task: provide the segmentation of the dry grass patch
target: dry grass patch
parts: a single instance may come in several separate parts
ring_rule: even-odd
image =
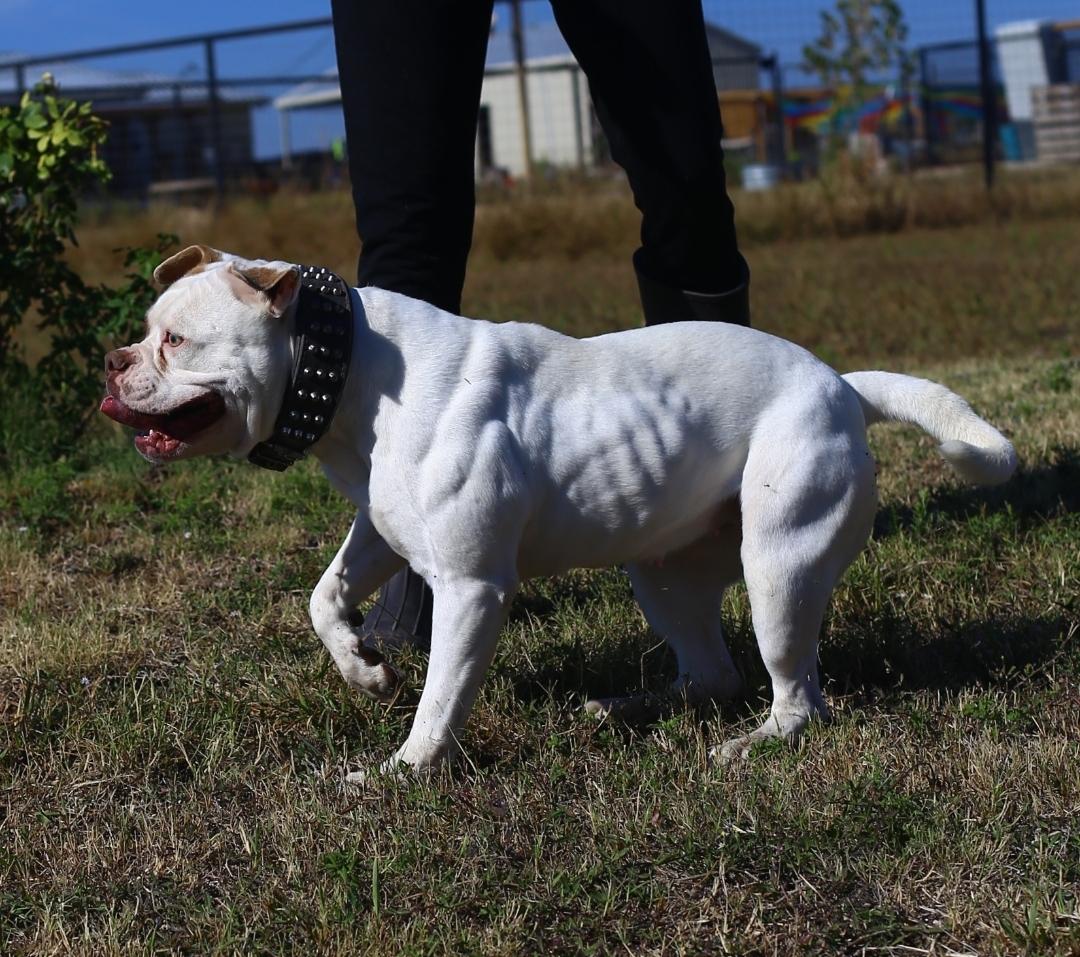
[[[801,343],[843,368],[900,360],[940,361],[944,357],[1073,354],[1080,348],[1080,298],[1075,294],[1080,255],[1072,190],[1080,188],[1080,177],[1052,176],[1045,178],[1004,178],[999,197],[1016,189],[1015,215],[984,213],[954,217],[966,225],[942,230],[917,217],[900,232],[839,236],[835,230],[806,226],[776,229],[767,224],[782,212],[796,224],[804,223],[803,205],[820,203],[818,184],[800,184],[773,194],[736,196],[740,227],[753,273],[752,294],[755,324]],[[642,323],[630,256],[637,243],[638,215],[624,189],[613,183],[584,190],[508,198],[481,204],[464,302],[465,313],[486,319],[536,321],[582,337]],[[71,259],[90,279],[115,280],[120,261],[113,250],[122,245],[149,243],[158,231],[175,232],[183,243],[203,242],[249,255],[322,263],[348,277],[354,274],[357,249],[350,196],[344,193],[280,194],[268,201],[236,200],[218,212],[171,207],[88,216]],[[907,186],[929,206],[948,201],[985,208],[986,196],[963,179]],[[34,333],[26,330],[33,351]]]

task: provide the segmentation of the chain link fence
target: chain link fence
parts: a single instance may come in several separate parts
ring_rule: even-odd
[[[1005,22],[1000,13],[988,34],[983,68],[973,3],[969,18],[932,13],[928,4],[913,2],[907,16],[910,39],[902,56],[863,75],[857,91],[842,83],[831,85],[807,68],[803,50],[821,34],[821,7],[789,0],[706,0],[704,7],[731,180],[750,187],[814,175],[838,143],[870,152],[883,164],[906,170],[962,163],[1080,163],[1080,20],[1054,20],[1060,0],[1045,0],[1047,16],[1039,17],[1040,0],[1012,4],[1024,18]],[[0,103],[11,102],[48,72],[69,97],[90,100],[111,125],[105,158],[113,171],[111,198],[198,200],[229,194],[266,194],[287,182],[318,188],[343,184],[348,173],[331,21],[320,19],[46,56],[0,55]],[[478,118],[476,165],[478,180],[502,182],[572,173],[586,175],[610,169],[610,156],[581,71],[551,18],[546,0],[497,1]],[[929,43],[915,40],[956,29],[967,34]]]

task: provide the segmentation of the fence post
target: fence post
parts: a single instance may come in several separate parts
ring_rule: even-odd
[[[204,41],[209,103],[209,115],[214,178],[218,203],[223,199],[225,185],[221,122],[219,103],[219,92],[213,38],[208,38]]]
[[[918,83],[919,87],[919,96],[922,116],[926,163],[930,165],[936,163],[937,159],[933,127],[933,106],[930,96],[930,89],[928,65],[928,51],[924,46],[918,49],[919,71]]]
[[[287,109],[279,110],[279,126],[281,153],[281,169],[288,170],[292,167],[291,122],[291,111]]]
[[[901,98],[904,112],[905,160],[905,171],[910,174],[914,168],[914,150],[915,132],[913,94],[911,86],[911,79],[910,60],[906,58],[901,66]]]
[[[525,178],[531,182],[534,173],[530,114],[528,98],[523,29],[521,9],[521,0],[511,0],[512,21],[511,34],[515,65],[525,158]]]
[[[985,0],[975,0],[976,6],[979,53],[979,68],[983,125],[982,136],[984,176],[986,189],[992,188],[994,179],[995,139],[996,129],[996,97],[991,72],[990,49],[986,33]]]
[[[16,91],[17,99],[21,99],[22,95],[26,90],[25,67],[21,62],[15,66]]]
[[[570,66],[575,130],[575,143],[579,172],[583,172],[586,168],[586,160],[583,127],[582,129],[583,119],[581,104],[580,69],[576,66]]]
[[[782,73],[778,55],[774,52],[769,59],[769,66],[771,70],[771,82],[776,112],[776,161],[781,169],[782,175],[786,174],[787,160],[786,135],[786,126],[783,109],[783,84]]]

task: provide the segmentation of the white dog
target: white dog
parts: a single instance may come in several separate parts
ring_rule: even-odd
[[[354,315],[350,366],[336,413],[312,449],[331,483],[358,508],[351,530],[310,598],[313,627],[351,686],[380,700],[393,696],[399,677],[378,652],[360,645],[349,614],[407,561],[435,593],[428,675],[408,738],[384,767],[433,768],[453,755],[516,590],[526,578],[624,562],[647,622],[674,648],[678,663],[677,693],[692,700],[731,698],[741,682],[723,639],[719,615],[724,588],[745,578],[757,642],[772,681],[772,711],[758,730],[722,744],[720,757],[738,756],[763,737],[797,738],[811,719],[828,715],[816,668],[819,628],[834,585],[869,537],[876,506],[875,468],[866,440],[866,426],[885,419],[916,423],[940,442],[940,452],[964,479],[985,484],[1004,482],[1016,467],[1013,446],[954,393],[935,383],[882,371],[839,375],[796,344],[734,325],[684,322],[575,340],[537,325],[466,320],[399,294],[368,288],[348,291]],[[248,261],[196,245],[168,259],[154,274],[168,288],[150,310],[145,340],[109,355],[104,413],[147,431],[134,442],[153,463],[224,451],[243,457],[272,433],[295,364],[293,327],[301,284],[300,267],[282,262]],[[620,711],[632,698],[589,702],[593,712]]]

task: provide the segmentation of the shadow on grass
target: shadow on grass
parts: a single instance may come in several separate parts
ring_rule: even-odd
[[[878,617],[873,623],[873,631],[865,627],[847,631],[842,642],[824,644],[821,651],[821,671],[831,691],[842,693],[857,693],[861,691],[942,690],[954,691],[975,687],[993,687],[1003,691],[1047,669],[1051,662],[1070,653],[1068,641],[1074,629],[1072,613],[1065,607],[1061,613],[1026,619],[991,619],[963,623],[948,634],[928,636],[900,617]]]
[[[550,578],[537,579],[529,582],[516,596],[509,617],[509,623],[526,621],[532,618],[546,618],[557,611],[568,612],[581,612],[593,607],[606,596],[618,600],[633,600],[628,576],[611,569],[589,572],[574,572]]]
[[[936,690],[953,693],[966,689],[1012,690],[1027,684],[1042,687],[1056,662],[1080,674],[1080,642],[1077,638],[1075,599],[1063,601],[1057,610],[1029,618],[1009,613],[960,623],[944,622],[929,632],[907,616],[883,610],[866,619],[847,620],[826,637],[821,650],[821,671],[827,694],[855,696],[869,702]],[[605,602],[630,600],[627,576],[609,572],[592,575],[570,575],[535,583],[516,600],[510,622],[540,620],[543,633],[525,651],[495,666],[511,689],[517,706],[527,708],[555,703],[580,710],[587,698],[629,695],[644,691],[661,696],[676,673],[674,654],[644,623],[619,627],[597,642],[590,634],[559,628],[553,619],[579,616],[591,608],[601,614]],[[747,621],[726,621],[728,642],[745,683],[743,695],[719,708],[722,720],[736,724],[761,713],[771,696],[768,678]],[[667,715],[684,710],[682,702],[668,700],[653,717],[627,724],[604,722],[603,729],[628,742],[650,733]],[[474,750],[471,758],[480,769],[497,768],[515,746],[533,752],[536,742]],[[957,494],[958,513],[979,515],[984,505]],[[700,717],[711,720],[717,713],[711,706],[699,710]]]
[[[1022,468],[1007,484],[996,488],[940,487],[928,492],[912,504],[893,504],[880,509],[875,522],[873,538],[884,539],[903,531],[918,530],[943,519],[963,522],[983,515],[1012,511],[1020,528],[1026,528],[1058,515],[1080,512],[1080,448],[1057,446],[1050,450],[1050,461],[1029,469]]]
[[[1006,690],[1049,670],[1050,663],[1070,654],[1074,616],[1065,608],[1061,613],[1032,619],[992,619],[964,623],[948,634],[928,636],[903,617],[876,618],[871,626],[846,630],[842,641],[825,643],[821,650],[821,674],[829,692],[842,694],[883,693],[924,690],[958,691],[966,688],[989,687]],[[660,694],[675,675],[674,655],[643,627],[642,632],[585,649],[564,643],[529,653],[531,668],[526,672],[517,670],[509,676],[516,697],[523,702],[561,698],[582,703],[586,697],[630,694],[643,689]],[[751,638],[734,653],[746,683],[743,699],[731,702],[731,711],[755,710],[763,697],[770,697],[768,677]]]

